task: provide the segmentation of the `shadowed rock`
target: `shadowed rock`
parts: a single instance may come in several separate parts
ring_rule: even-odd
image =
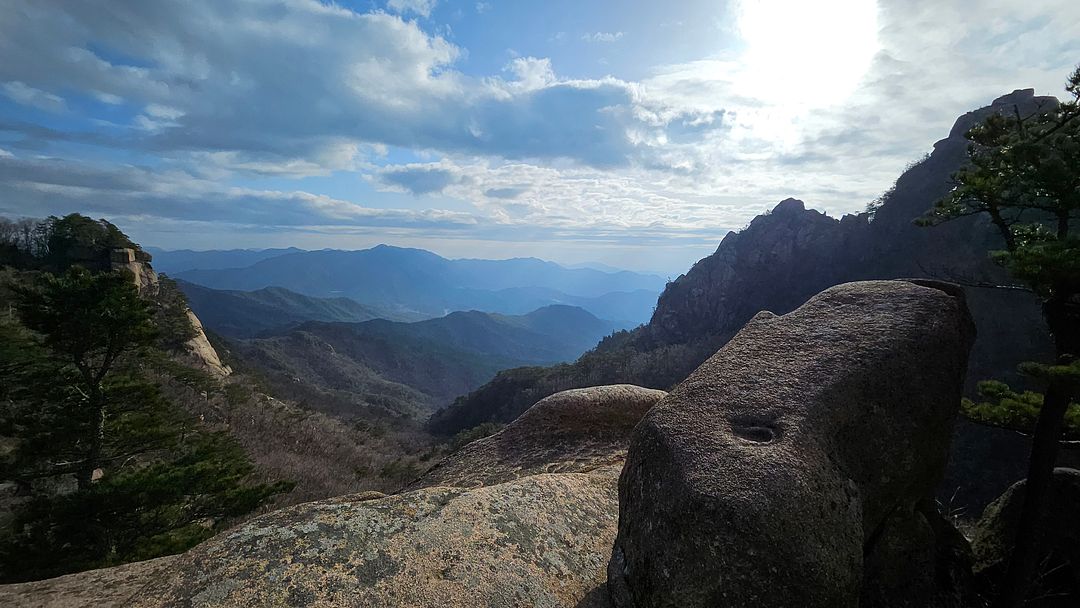
[[[824,291],[787,316],[760,313],[731,341],[646,414],[634,432],[619,486],[620,511],[619,532],[609,566],[609,586],[617,606],[788,607],[927,606],[934,594],[934,567],[941,552],[934,528],[923,514],[924,506],[941,478],[974,332],[961,292],[949,285],[898,281],[876,281],[841,285]]]
[[[1040,553],[1038,557],[1039,571],[1033,595],[1043,595],[1041,606],[1080,606],[1080,470],[1065,468],[1055,468],[1049,493],[1045,502],[1038,530]],[[1026,491],[1026,480],[1013,485],[1000,497],[987,507],[977,525],[972,543],[975,559],[975,573],[991,590],[1005,573],[1014,542]]]
[[[23,608],[120,608],[129,606],[131,601],[147,583],[167,571],[170,565],[179,558],[173,555],[161,558],[72,574],[41,581],[4,585],[0,585],[0,606]]]
[[[539,473],[584,472],[623,461],[631,432],[647,411],[667,394],[663,391],[643,388],[631,385],[613,385],[563,391],[539,401],[512,423],[494,435],[472,442],[434,467],[408,489],[436,486],[476,487],[495,484]]]

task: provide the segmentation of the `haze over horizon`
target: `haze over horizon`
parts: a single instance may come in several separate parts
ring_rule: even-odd
[[[68,3],[57,0],[13,0],[0,10],[0,214],[38,216],[78,211],[111,220],[142,244],[177,250],[281,247],[361,249],[380,243],[428,249],[452,258],[537,257],[562,263],[592,262],[678,274],[712,251],[723,236],[790,195],[834,216],[860,211],[949,130],[956,117],[1015,89],[1034,87],[1038,94],[1058,95],[1080,52],[1080,4],[1063,0],[970,3],[894,0],[758,1],[653,3],[408,0],[319,2],[315,0]]]

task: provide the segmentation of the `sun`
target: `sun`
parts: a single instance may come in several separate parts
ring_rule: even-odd
[[[770,105],[816,107],[832,105],[843,101],[854,91],[865,74],[879,48],[878,33],[878,8],[875,0],[739,0],[736,25],[745,48],[741,61],[740,91]]]

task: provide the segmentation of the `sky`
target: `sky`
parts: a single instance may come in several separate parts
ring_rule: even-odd
[[[1072,0],[678,0],[666,2],[627,0],[468,1],[436,0],[4,0],[0,5],[0,215],[39,217],[76,211],[110,219],[144,246],[201,249],[284,247],[361,249],[380,243],[425,248],[449,257],[539,257],[566,263],[594,262],[677,275],[714,250],[722,237],[791,196],[835,217],[859,211],[889,187],[906,165],[926,154],[959,116],[1019,87],[1057,95],[1080,56],[1080,4]]]

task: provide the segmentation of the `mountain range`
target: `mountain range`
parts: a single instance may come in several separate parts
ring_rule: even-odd
[[[210,270],[247,267],[265,259],[303,251],[297,248],[243,249],[195,251],[191,250],[167,250],[146,246],[145,250],[153,255],[155,269],[159,272],[172,276],[180,272],[199,269]]]
[[[199,263],[208,267],[174,271],[173,278],[218,290],[252,291],[276,286],[311,297],[346,297],[389,316],[399,318],[438,317],[457,310],[475,310],[518,315],[552,304],[579,306],[622,327],[632,327],[646,321],[652,312],[656,297],[665,284],[663,277],[626,271],[608,272],[587,268],[571,269],[532,257],[503,260],[447,259],[428,251],[380,245],[367,250],[351,251],[331,250],[290,252],[263,258],[243,268],[221,268],[222,264],[245,257],[236,251],[221,252],[221,260],[204,251]],[[172,258],[173,253],[157,251],[154,263],[161,268],[181,268],[180,262]],[[181,259],[192,260],[191,252],[182,252]],[[271,250],[249,254],[261,256]]]
[[[340,322],[355,323],[379,318],[398,321],[412,321],[420,318],[400,315],[366,306],[348,298],[318,298],[304,295],[279,287],[268,287],[252,291],[226,290],[212,289],[178,279],[177,284],[185,295],[192,309],[206,327],[224,336],[235,338],[240,337],[251,337],[292,327],[308,321]]]
[[[427,413],[480,386],[501,370],[524,365],[544,365],[573,360],[616,327],[579,308],[555,304],[520,316],[472,311],[452,313],[443,317],[410,323],[378,319],[357,323],[310,321],[274,334],[232,341],[230,347],[243,364],[258,371],[274,385],[275,393],[292,398],[344,418],[362,418],[371,410],[415,417]]]

